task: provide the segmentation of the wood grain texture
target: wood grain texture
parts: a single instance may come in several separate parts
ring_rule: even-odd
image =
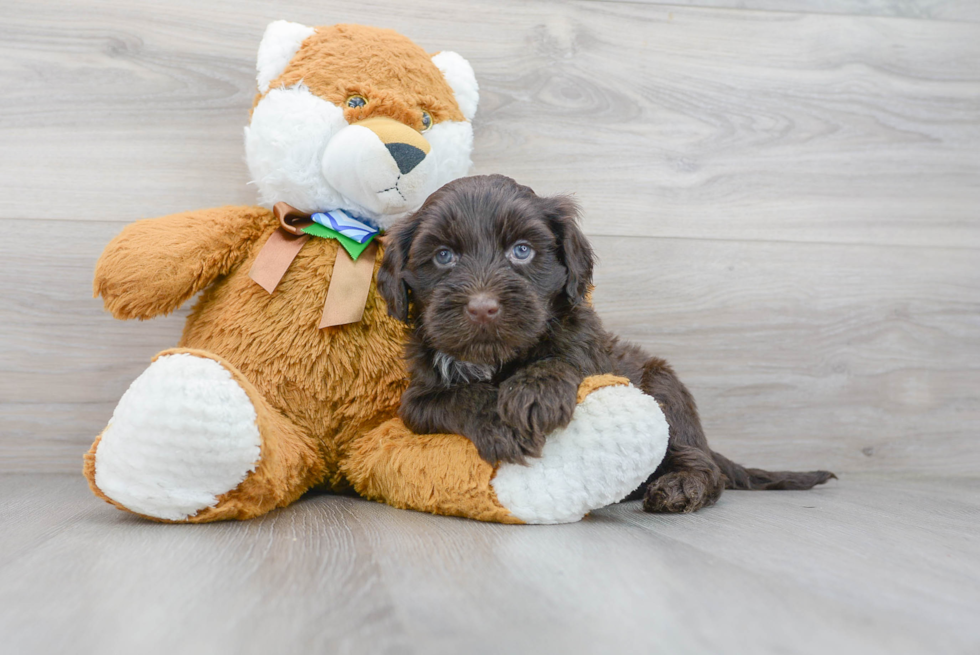
[[[677,6],[745,10],[755,10],[800,13],[822,13],[864,16],[882,16],[915,19],[980,22],[980,5],[972,0],[625,0],[625,1]]]
[[[738,461],[766,467],[819,467],[840,471],[903,469],[907,470],[976,472],[980,466],[980,442],[975,437],[980,418],[980,361],[962,354],[980,352],[976,318],[980,311],[980,266],[971,250],[649,238],[593,237],[600,258],[595,302],[609,329],[670,360],[696,395],[713,445]],[[62,237],[49,251],[57,265],[38,269],[20,282],[20,302],[0,305],[0,393],[5,430],[0,471],[77,470],[81,455],[111,415],[114,404],[155,353],[177,342],[186,308],[171,317],[145,322],[115,322],[90,295],[91,271],[101,247],[120,226],[112,222],[49,221],[16,229],[12,221],[0,221],[0,229],[10,235],[0,251],[13,270],[30,270],[34,256],[30,247],[52,229]]]
[[[501,526],[407,512],[356,499],[321,494],[254,521],[194,526],[151,524],[92,499],[79,477],[7,475],[0,477],[0,633],[7,653],[160,653],[584,653],[607,652],[723,653],[974,653],[980,646],[980,540],[972,529],[980,517],[980,488],[974,479],[921,480],[891,476],[851,476],[813,492],[729,493],[713,508],[688,516],[643,515],[636,503],[616,505],[568,526]]]
[[[980,130],[975,119],[980,112],[980,25],[870,17],[735,11],[622,3],[464,3],[428,0],[422,21],[419,6],[373,1],[331,7],[330,20],[381,23],[411,35],[430,50],[456,49],[472,60],[482,87],[482,105],[476,124],[476,170],[508,173],[546,192],[578,192],[598,233],[959,246],[980,244],[974,209],[980,200]],[[0,54],[9,63],[0,70],[0,82],[14,91],[0,100],[4,157],[0,167],[0,217],[106,220],[120,220],[252,199],[242,158],[241,132],[253,92],[253,51],[265,24],[283,10],[270,2],[201,4],[185,0],[162,3],[63,3],[52,0],[8,8]],[[290,9],[291,18],[316,24],[326,19],[319,3],[301,3]]]
[[[768,467],[825,467],[841,470],[975,471],[980,463],[980,377],[980,212],[980,25],[929,19],[960,3],[862,3],[846,16],[831,0],[791,3],[800,13],[738,9],[592,1],[491,4],[429,0],[409,5],[375,0],[346,4],[296,3],[287,10],[272,2],[152,3],[39,1],[0,7],[0,231],[0,282],[5,290],[0,310],[0,471],[75,471],[91,438],[103,427],[120,395],[156,352],[176,342],[186,312],[145,323],[116,323],[91,298],[91,270],[103,245],[129,220],[199,207],[252,202],[240,136],[252,98],[255,49],[265,23],[280,16],[312,24],[335,21],[381,24],[404,32],[431,50],[456,49],[472,61],[483,89],[476,128],[476,172],[507,172],[544,193],[573,191],[586,209],[586,226],[601,255],[596,301],[609,327],[671,360],[696,394],[713,444],[737,460]]]
[[[969,250],[718,241],[595,238],[601,262],[597,276],[596,305],[608,328],[672,362],[696,395],[711,444],[736,460],[768,468],[815,466],[843,470],[907,469],[974,472],[980,469],[980,398],[980,359],[963,355],[980,352],[980,270],[977,253]]]

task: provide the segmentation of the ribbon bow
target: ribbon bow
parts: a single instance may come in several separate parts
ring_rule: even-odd
[[[361,320],[372,278],[377,249],[374,239],[379,234],[378,230],[357,220],[340,210],[307,214],[283,202],[278,202],[272,210],[280,224],[260,250],[248,275],[271,295],[310,236],[336,239],[342,247],[338,250],[319,328],[355,323]]]

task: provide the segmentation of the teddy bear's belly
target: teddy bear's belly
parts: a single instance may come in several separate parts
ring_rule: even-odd
[[[361,322],[322,330],[318,328],[332,268],[335,244],[318,239],[308,242],[272,295],[266,292],[247,276],[253,258],[206,290],[187,320],[180,346],[203,350],[219,356],[238,368],[272,405],[308,433],[322,448],[328,462],[336,463],[349,440],[395,415],[401,394],[408,382],[402,357],[405,325],[387,316],[386,306],[372,285]]]

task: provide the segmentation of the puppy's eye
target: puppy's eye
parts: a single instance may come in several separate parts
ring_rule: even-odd
[[[367,104],[367,100],[363,96],[357,95],[352,95],[347,99],[346,104],[349,108],[359,108],[363,107]]]
[[[532,259],[535,253],[535,252],[527,243],[519,243],[514,246],[509,254],[510,259],[518,263],[526,263]]]
[[[455,263],[456,257],[455,253],[451,250],[447,248],[442,248],[438,250],[433,258],[434,263],[439,266],[446,267],[450,266]]]
[[[431,116],[428,112],[423,110],[422,115],[422,131],[424,132],[432,127],[432,120]]]

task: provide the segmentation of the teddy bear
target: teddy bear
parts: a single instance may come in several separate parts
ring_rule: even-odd
[[[572,423],[550,435],[541,457],[524,464],[491,464],[481,459],[471,441],[459,435],[416,435],[396,418],[399,399],[408,382],[402,355],[406,326],[389,315],[373,281],[383,254],[383,231],[418,208],[430,193],[469,170],[479,92],[473,69],[463,57],[448,50],[431,55],[404,36],[390,30],[354,25],[311,27],[278,20],[267,27],[257,53],[257,93],[245,134],[246,158],[260,204],[203,209],[131,223],[107,245],[95,268],[94,291],[115,318],[143,320],[170,313],[199,293],[177,346],[160,352],[126,392],[84,458],[84,473],[94,494],[119,508],[156,521],[193,523],[256,517],[293,502],[312,488],[355,494],[400,508],[506,523],[554,523],[576,521],[592,510],[622,499],[650,476],[664,456],[669,429],[658,403],[618,377],[597,375],[582,382]]]

